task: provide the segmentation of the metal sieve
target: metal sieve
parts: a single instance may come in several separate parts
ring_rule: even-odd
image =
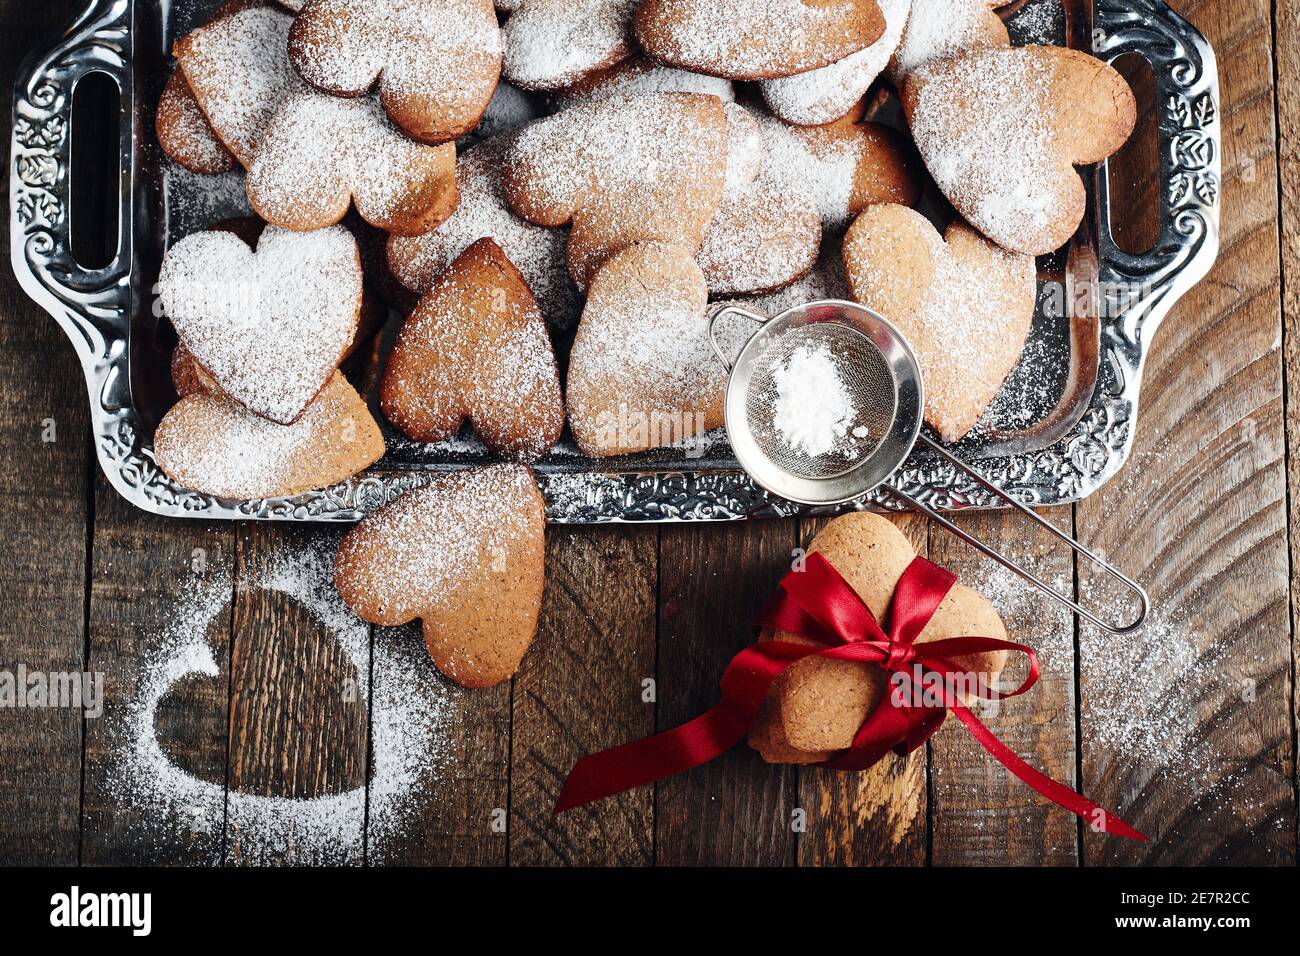
[[[732,304],[716,309],[710,317],[709,334],[713,349],[730,374],[725,401],[726,429],[738,462],[760,487],[791,501],[814,506],[840,505],[860,498],[885,484],[891,494],[1092,623],[1114,634],[1129,633],[1142,625],[1150,605],[1145,590],[1122,572],[1038,515],[921,432],[925,404],[922,371],[908,342],[884,316],[857,303],[824,299],[791,308],[770,319]],[[1128,624],[1109,623],[916,498],[886,484],[920,443],[1119,582],[1138,598],[1138,617]],[[831,403],[836,415],[834,442],[808,440],[781,421],[780,383],[798,374],[800,352],[832,366],[848,404]],[[732,361],[717,339],[718,323],[730,315],[760,324]],[[828,381],[810,395],[806,386],[800,398],[817,403],[835,383]]]

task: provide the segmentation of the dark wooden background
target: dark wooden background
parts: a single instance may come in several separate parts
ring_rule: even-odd
[[[1096,742],[1088,704],[1115,692],[1103,647],[1036,598],[1021,603],[1010,630],[1035,644],[1046,666],[1043,684],[990,722],[1010,746],[1057,778],[1081,787],[1154,837],[1150,846],[1097,836],[1017,783],[950,721],[925,750],[857,776],[765,765],[744,747],[691,774],[553,820],[549,811],[565,771],[579,755],[681,722],[713,703],[724,662],[749,640],[746,620],[815,528],[799,523],[554,530],[549,534],[546,600],[538,640],[514,683],[477,694],[455,692],[454,764],[430,781],[423,810],[389,860],[412,863],[511,864],[1168,864],[1297,862],[1296,657],[1290,562],[1300,554],[1294,506],[1300,467],[1286,452],[1300,437],[1300,409],[1286,402],[1300,375],[1300,353],[1287,325],[1300,306],[1300,163],[1300,0],[1173,0],[1213,42],[1221,64],[1225,176],[1222,254],[1213,274],[1180,303],[1157,337],[1147,374],[1136,455],[1120,479],[1077,507],[1057,509],[1051,517],[1143,579],[1166,617],[1185,629],[1222,677],[1179,691],[1197,702],[1188,732],[1218,756],[1197,788],[1180,771]],[[99,474],[88,439],[85,389],[69,343],[3,269],[0,283],[0,668],[106,671],[111,714],[137,687],[144,636],[159,631],[181,598],[196,547],[207,553],[207,578],[237,587],[287,543],[339,532],[165,521],[142,514],[118,498]],[[160,719],[185,761],[244,793],[303,794],[365,777],[365,712],[352,732],[283,720],[255,719],[266,708],[289,714],[321,686],[338,686],[337,655],[312,668],[290,665],[319,652],[320,626],[282,598],[256,590],[236,597],[228,626],[215,636],[223,677]],[[136,839],[139,808],[117,803],[104,778],[116,745],[99,722],[68,710],[0,710],[0,862],[25,864],[240,863],[237,834],[204,843],[182,833],[161,845]],[[79,0],[0,0],[0,78],[6,91],[21,55],[52,37],[79,8]],[[1088,583],[1069,558],[999,515],[962,520],[1068,581]],[[918,547],[979,581],[985,569],[969,551],[916,518],[899,520]],[[1153,188],[1150,176],[1133,175],[1126,186],[1136,204]],[[409,630],[373,633],[374,641],[418,640]],[[657,703],[641,701],[646,677],[656,678]],[[348,859],[374,861],[364,838]],[[56,422],[58,441],[40,440],[47,420]],[[495,808],[506,809],[509,827],[492,827]],[[1242,700],[1243,679],[1255,681],[1253,700]]]

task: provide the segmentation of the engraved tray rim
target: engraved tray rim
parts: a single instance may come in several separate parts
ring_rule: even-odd
[[[132,300],[143,280],[134,267],[134,185],[139,165],[131,26],[135,4],[149,0],[89,0],[87,8],[51,51],[34,54],[18,74],[14,101],[10,183],[11,264],[23,289],[57,321],[74,344],[86,378],[97,457],[112,486],[133,504],[155,515],[197,518],[351,522],[449,467],[371,470],[343,484],[290,498],[244,501],[221,500],[180,487],[159,470],[131,397],[129,334]],[[1097,490],[1119,471],[1132,449],[1144,361],[1156,330],[1175,302],[1209,271],[1218,253],[1221,168],[1218,73],[1213,49],[1200,34],[1161,0],[1092,0],[1093,54],[1108,62],[1133,52],[1149,61],[1155,79],[1161,198],[1158,240],[1148,252],[1136,256],[1120,250],[1110,233],[1107,163],[1092,168],[1090,193],[1100,287],[1141,288],[1143,293],[1101,319],[1100,366],[1091,401],[1071,431],[1041,450],[979,460],[981,471],[1027,505],[1046,506],[1078,501]],[[765,492],[738,469],[687,470],[675,463],[671,470],[593,470],[538,473],[550,522],[577,524],[734,519],[829,514],[852,509],[891,510],[898,501],[883,488],[847,506],[825,509],[796,505]],[[70,252],[70,115],[76,82],[94,71],[114,78],[122,97],[120,202],[123,240],[114,261],[98,271],[81,269]],[[888,483],[933,507],[948,510],[996,507],[996,499],[958,471],[918,452]]]

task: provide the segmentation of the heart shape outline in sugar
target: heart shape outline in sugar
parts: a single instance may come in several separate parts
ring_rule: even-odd
[[[1075,166],[1100,162],[1120,149],[1131,134],[1136,121],[1136,100],[1125,79],[1112,67],[1082,52],[1058,47],[1026,46],[1013,48],[984,48],[930,64],[909,74],[901,98],[918,149],[939,189],[968,222],[1000,246],[1036,256],[1053,252],[1069,241],[1083,219],[1087,193]]]
[[[384,455],[386,443],[365,402],[341,374],[336,371],[297,421],[284,426],[254,414],[222,393],[199,391],[187,395],[165,414],[154,435],[154,452],[160,468],[179,485],[193,491],[223,499],[252,500],[291,496],[335,485],[357,475]]]
[[[164,255],[158,290],[164,310],[191,354],[223,392],[257,414],[282,425],[296,421],[334,373],[357,335],[363,299],[363,274],[356,241],[347,230],[339,226],[311,233],[295,233],[269,226],[262,232],[255,249],[228,231],[198,232],[181,240]]]
[[[502,464],[437,476],[428,485],[409,491],[364,519],[343,538],[336,555],[334,581],[341,598],[365,621],[383,627],[396,627],[421,618],[426,646],[436,667],[454,682],[469,688],[490,687],[512,677],[535,636],[544,586],[545,550],[545,503],[530,469],[522,465]]]
[[[776,680],[750,734],[749,743],[770,763],[818,763],[849,747],[866,717],[886,699],[887,673],[877,665],[808,658],[793,664]],[[832,519],[815,535],[808,552],[824,555],[880,621],[884,621],[897,583],[917,554],[906,536],[887,518],[868,512],[855,512]],[[916,640],[917,644],[954,637],[975,635],[1007,640],[1006,629],[995,608],[981,593],[958,581],[948,593]],[[962,658],[968,671],[987,675],[991,682],[1006,666],[1007,651],[994,651]],[[764,634],[762,638],[810,646],[816,642],[783,632]]]
[[[567,250],[570,275],[581,290],[610,256],[636,242],[666,242],[698,250],[708,227],[722,202],[726,173],[728,128],[724,105],[716,96],[688,93],[667,93],[638,96],[619,95],[576,105],[523,129],[507,154],[502,173],[502,189],[513,212],[538,225],[556,227],[571,224]]]
[[[842,253],[852,298],[886,316],[910,343],[921,369],[926,395],[926,420],[946,443],[958,441],[975,426],[1018,363],[1031,328],[1036,304],[1036,269],[1033,257],[1003,250],[962,222],[950,223],[942,238],[928,219],[912,209],[896,205],[876,205],[863,212],[846,234]]]
[[[216,13],[211,21],[178,40],[173,48],[179,68],[193,98],[218,139],[244,167],[250,166],[266,129],[288,93],[303,86],[287,59],[287,38],[294,18],[283,9],[251,0],[228,0]]]
[[[431,145],[411,140],[388,120],[374,95],[351,99],[331,96],[303,86],[286,100],[270,123],[248,171],[246,187],[251,207],[268,223],[296,231],[315,231],[340,222],[352,208],[369,224],[392,234],[415,236],[437,227],[453,212],[457,204],[454,143]]]
[[[302,79],[322,92],[351,97],[366,94],[378,85],[380,102],[388,117],[410,137],[432,145],[451,141],[473,130],[485,111],[499,80],[503,52],[501,36],[492,0],[309,0],[295,19],[288,38],[288,58]]]
[[[525,461],[538,457],[558,442],[565,422],[556,360],[544,317],[525,280],[492,238],[478,239],[451,264],[402,325],[380,382],[380,406],[387,418],[414,442],[439,442],[454,437],[468,419],[487,448],[501,455]]]
[[[504,27],[505,54],[502,73],[510,83],[523,89],[548,92],[565,89],[625,60],[635,52],[631,28],[632,18],[639,0],[522,0],[511,5],[511,14]]]
[[[759,81],[791,76],[830,65],[875,43],[885,31],[885,19],[875,0],[659,0],[646,0],[637,10],[635,25],[636,37],[647,54],[670,66],[739,81]]]
[[[575,441],[588,457],[608,457],[690,442],[704,432],[723,426],[726,372],[709,345],[707,330],[708,291],[705,277],[689,249],[664,243],[638,243],[612,256],[593,279],[570,356],[566,389],[570,425]]]

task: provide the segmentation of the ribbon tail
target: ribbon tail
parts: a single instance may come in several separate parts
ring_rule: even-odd
[[[1121,818],[1073,790],[1046,776],[1028,764],[1003,743],[973,714],[962,704],[957,703],[950,708],[980,744],[1016,777],[1039,793],[1085,820],[1088,824],[1107,833],[1150,843],[1148,837],[1126,824]]]
[[[600,800],[612,795],[655,782],[704,764],[725,752],[740,742],[748,731],[751,719],[723,703],[687,723],[656,735],[583,757],[574,767],[566,780],[554,810],[556,814]]]

